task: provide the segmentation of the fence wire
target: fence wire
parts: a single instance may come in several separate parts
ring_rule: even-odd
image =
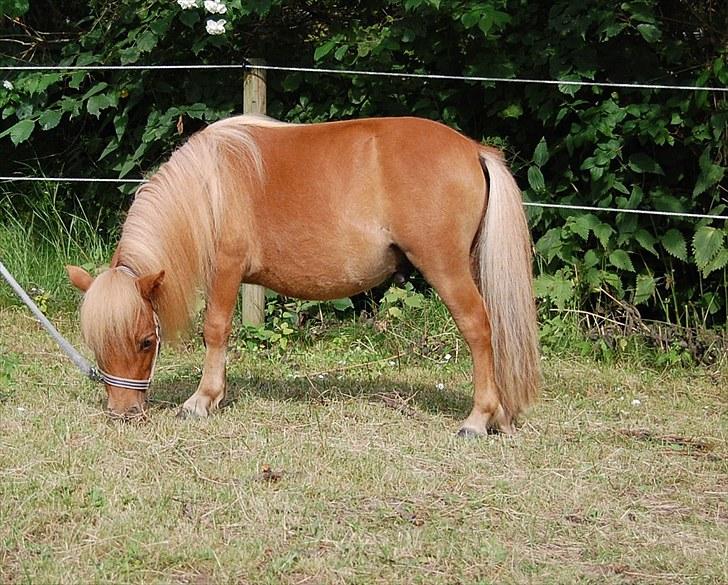
[[[443,80],[473,82],[512,83],[550,85],[563,86],[620,88],[625,89],[674,90],[728,93],[728,87],[679,85],[673,84],[660,84],[592,81],[586,80],[565,80],[477,76],[366,70],[272,65],[255,63],[245,59],[239,64],[142,65],[56,65],[40,66],[32,65],[0,66],[0,71],[16,72],[27,71],[119,71],[127,70],[132,71],[147,70],[151,71],[178,70],[199,70],[252,69],[320,74],[381,77],[408,78],[428,80]]]
[[[728,220],[728,215],[717,215],[663,211],[657,210],[629,209],[610,207],[602,207],[578,205],[559,204],[543,202],[524,201],[523,205],[529,207],[552,208],[570,210],[621,213],[702,219],[721,220]],[[24,177],[0,176],[0,182],[4,183],[11,182],[40,182],[93,183],[132,184],[144,184],[146,179],[125,179],[103,178],[73,177]]]
[[[241,64],[197,64],[175,65],[58,65],[38,66],[32,65],[0,66],[0,71],[14,72],[33,71],[112,71],[127,70],[131,71],[148,70],[223,70],[227,69],[284,71],[316,74],[406,78],[426,80],[444,80],[470,82],[512,83],[586,87],[602,87],[628,89],[697,91],[727,93],[728,87],[672,85],[668,84],[622,83],[576,80],[560,80],[433,74],[399,72],[270,65],[251,62],[245,58]],[[698,219],[728,220],[728,216],[638,209],[630,209],[549,203],[545,202],[526,201],[523,206],[595,212],[623,213]],[[48,182],[138,184],[144,183],[145,179],[120,179],[108,178],[0,176],[0,182]]]

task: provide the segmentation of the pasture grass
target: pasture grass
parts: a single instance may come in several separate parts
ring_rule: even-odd
[[[464,440],[453,435],[470,405],[468,353],[436,348],[421,356],[383,344],[371,324],[350,323],[280,352],[232,350],[229,362],[229,396],[222,411],[205,420],[178,420],[175,410],[194,390],[203,358],[197,339],[163,350],[148,421],[135,423],[111,422],[102,412],[102,390],[82,380],[25,312],[14,308],[0,310],[0,582],[9,583],[438,583],[728,583],[727,367],[656,369],[643,362],[600,363],[581,357],[550,356],[544,363],[545,385],[541,401],[521,420],[516,436]],[[60,329],[79,342],[74,316],[60,317]]]
[[[5,193],[0,199],[0,259],[9,271],[43,310],[68,308],[75,298],[75,292],[68,285],[68,279],[64,268],[66,264],[80,265],[92,272],[111,258],[112,248],[102,236],[99,219],[89,217],[80,206],[77,213],[62,211],[58,200],[58,187],[39,184],[35,188],[32,196],[35,204],[31,211],[20,212],[13,203],[14,198],[19,198],[23,195]],[[0,279],[0,307],[12,305],[20,302]]]

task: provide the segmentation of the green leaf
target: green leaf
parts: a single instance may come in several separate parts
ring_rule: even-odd
[[[390,316],[394,318],[398,318],[402,316],[402,311],[400,308],[396,307],[388,307],[387,312]]]
[[[29,138],[35,128],[36,122],[34,119],[26,119],[18,122],[11,127],[0,134],[0,138],[10,135],[11,140],[16,146]]]
[[[666,251],[676,258],[687,262],[687,248],[685,240],[682,234],[679,230],[672,228],[665,233],[660,239],[661,242]]]
[[[570,230],[580,236],[583,240],[587,241],[591,231],[602,223],[594,214],[585,214],[575,217],[577,218],[569,218],[568,225]]]
[[[619,269],[634,272],[634,267],[630,258],[626,251],[622,250],[614,250],[609,256],[609,260],[612,265]]]
[[[642,248],[648,251],[655,256],[659,256],[658,251],[654,247],[658,240],[649,232],[642,227],[635,232],[634,236],[635,238]]]
[[[533,190],[537,193],[545,193],[545,181],[542,173],[540,169],[536,166],[530,166],[527,175],[529,184]]]
[[[117,139],[121,140],[125,133],[127,126],[129,117],[127,113],[123,113],[121,114],[117,114],[114,118],[114,125],[116,133]]]
[[[98,118],[100,115],[100,111],[109,107],[112,103],[109,97],[105,94],[101,94],[99,95],[95,95],[88,99],[87,104],[87,111],[92,115]]]
[[[283,89],[288,92],[295,91],[299,88],[303,79],[302,75],[299,73],[294,73],[285,76],[283,80],[282,85]]]
[[[141,54],[139,50],[135,47],[129,47],[119,51],[119,55],[120,59],[122,65],[125,65],[135,63],[139,60]]]
[[[119,178],[123,178],[136,166],[137,162],[135,159],[131,158],[126,160],[119,171]]]
[[[330,303],[336,311],[345,311],[348,309],[353,308],[353,304],[350,298],[342,298],[340,299],[335,299],[330,301]]]
[[[661,36],[661,31],[657,27],[652,24],[640,24],[636,27],[646,42],[653,44],[660,40]]]
[[[635,185],[633,188],[629,198],[626,203],[625,208],[630,209],[634,209],[638,207],[641,202],[643,198],[644,194],[642,190],[639,186]]]
[[[150,30],[147,30],[139,36],[136,40],[136,46],[140,52],[144,53],[149,52],[157,46],[158,38],[156,34]]]
[[[711,147],[707,147],[703,152],[699,160],[699,164],[701,171],[696,182],[693,192],[693,196],[697,196],[722,180],[725,173],[725,167],[713,163],[710,155]]]
[[[488,35],[490,31],[494,24],[494,20],[490,14],[485,14],[478,23],[478,26],[484,35]]]
[[[594,157],[586,157],[582,162],[580,166],[580,170],[589,170],[595,167],[596,165],[596,161]]]
[[[549,154],[548,147],[544,136],[542,138],[534,150],[533,161],[538,167],[543,167],[549,159]]]
[[[404,299],[404,304],[409,307],[416,308],[422,308],[424,305],[424,298],[421,294],[417,293],[409,293]]]
[[[179,12],[179,18],[182,23],[188,28],[193,28],[200,20],[200,14],[195,10],[184,10]]]
[[[613,272],[602,270],[600,273],[601,282],[607,284],[617,291],[618,295],[621,297],[623,293],[623,287],[622,282],[620,276],[617,272]]]
[[[680,199],[672,195],[658,191],[652,194],[652,199],[657,210],[680,213],[684,211],[684,207]]]
[[[585,253],[584,258],[584,267],[591,268],[597,265],[601,261],[594,249],[590,249]]]
[[[59,123],[62,117],[62,112],[57,110],[45,110],[40,116],[38,121],[40,125],[43,130],[48,130],[56,127]]]
[[[87,74],[85,71],[74,71],[69,75],[69,79],[68,86],[73,89],[79,89],[85,78]]]
[[[603,247],[607,248],[609,243],[610,237],[616,232],[610,225],[605,223],[601,223],[600,225],[594,227],[593,231],[595,235],[598,239]]]
[[[560,251],[563,245],[561,237],[561,229],[557,228],[552,228],[545,233],[538,241],[535,246],[537,251],[547,258],[547,262],[550,262]]]
[[[79,115],[81,110],[82,103],[80,100],[71,98],[66,96],[61,99],[60,103],[61,111],[64,113],[69,113],[71,119]]]
[[[648,274],[641,274],[637,276],[634,297],[633,301],[636,305],[644,302],[651,298],[655,294],[656,284],[654,277]]]
[[[664,175],[664,172],[657,162],[645,153],[636,153],[629,157],[628,167],[636,173],[650,173]]]
[[[564,308],[565,305],[574,298],[574,285],[573,281],[560,275],[542,274],[535,278],[533,284],[535,297],[539,298],[552,300],[558,308]]]
[[[521,117],[524,113],[523,109],[521,105],[517,103],[510,104],[500,111],[499,116],[503,118],[512,118],[517,119]]]
[[[119,148],[119,141],[116,139],[112,139],[101,154],[98,159],[100,161],[113,152]]]
[[[708,226],[701,226],[696,231],[693,240],[693,246],[696,263],[699,269],[703,270],[722,248],[723,246],[724,235],[722,230]]]
[[[338,61],[342,61],[349,49],[349,45],[347,44],[343,44],[337,48],[334,52],[334,58]]]
[[[706,277],[713,271],[718,270],[722,268],[728,264],[728,249],[722,248],[715,256],[712,260],[708,262],[702,270],[703,276]]]
[[[482,12],[479,9],[475,9],[463,14],[460,20],[465,28],[468,29],[472,28],[477,25],[478,25],[481,19]]]
[[[104,82],[100,82],[91,87],[83,96],[82,99],[87,99],[94,95],[98,94],[104,90],[108,87],[108,83]]]
[[[33,75],[32,81],[26,78],[26,90],[32,95],[36,95],[48,93],[48,88],[57,82],[62,78],[60,74],[54,73],[53,74],[37,75]]]
[[[314,61],[320,61],[333,50],[337,43],[336,39],[332,39],[317,47],[314,52]]]

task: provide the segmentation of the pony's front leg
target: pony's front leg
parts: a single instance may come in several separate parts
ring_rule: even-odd
[[[225,394],[226,378],[225,362],[227,343],[231,331],[232,317],[234,312],[240,281],[240,273],[236,270],[221,270],[219,265],[210,290],[204,324],[204,337],[206,352],[202,377],[196,391],[182,406],[179,415],[205,417],[220,404]]]

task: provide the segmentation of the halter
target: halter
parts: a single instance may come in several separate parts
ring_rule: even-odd
[[[131,379],[114,376],[106,372],[99,368],[96,371],[100,380],[107,384],[117,387],[127,389],[143,392],[148,390],[151,384],[154,374],[157,358],[160,352],[161,344],[161,332],[160,321],[156,311],[153,311],[153,316],[155,327],[156,347],[149,378],[145,379]],[[115,268],[117,270],[131,277],[136,279],[137,275],[128,267],[122,265]]]

